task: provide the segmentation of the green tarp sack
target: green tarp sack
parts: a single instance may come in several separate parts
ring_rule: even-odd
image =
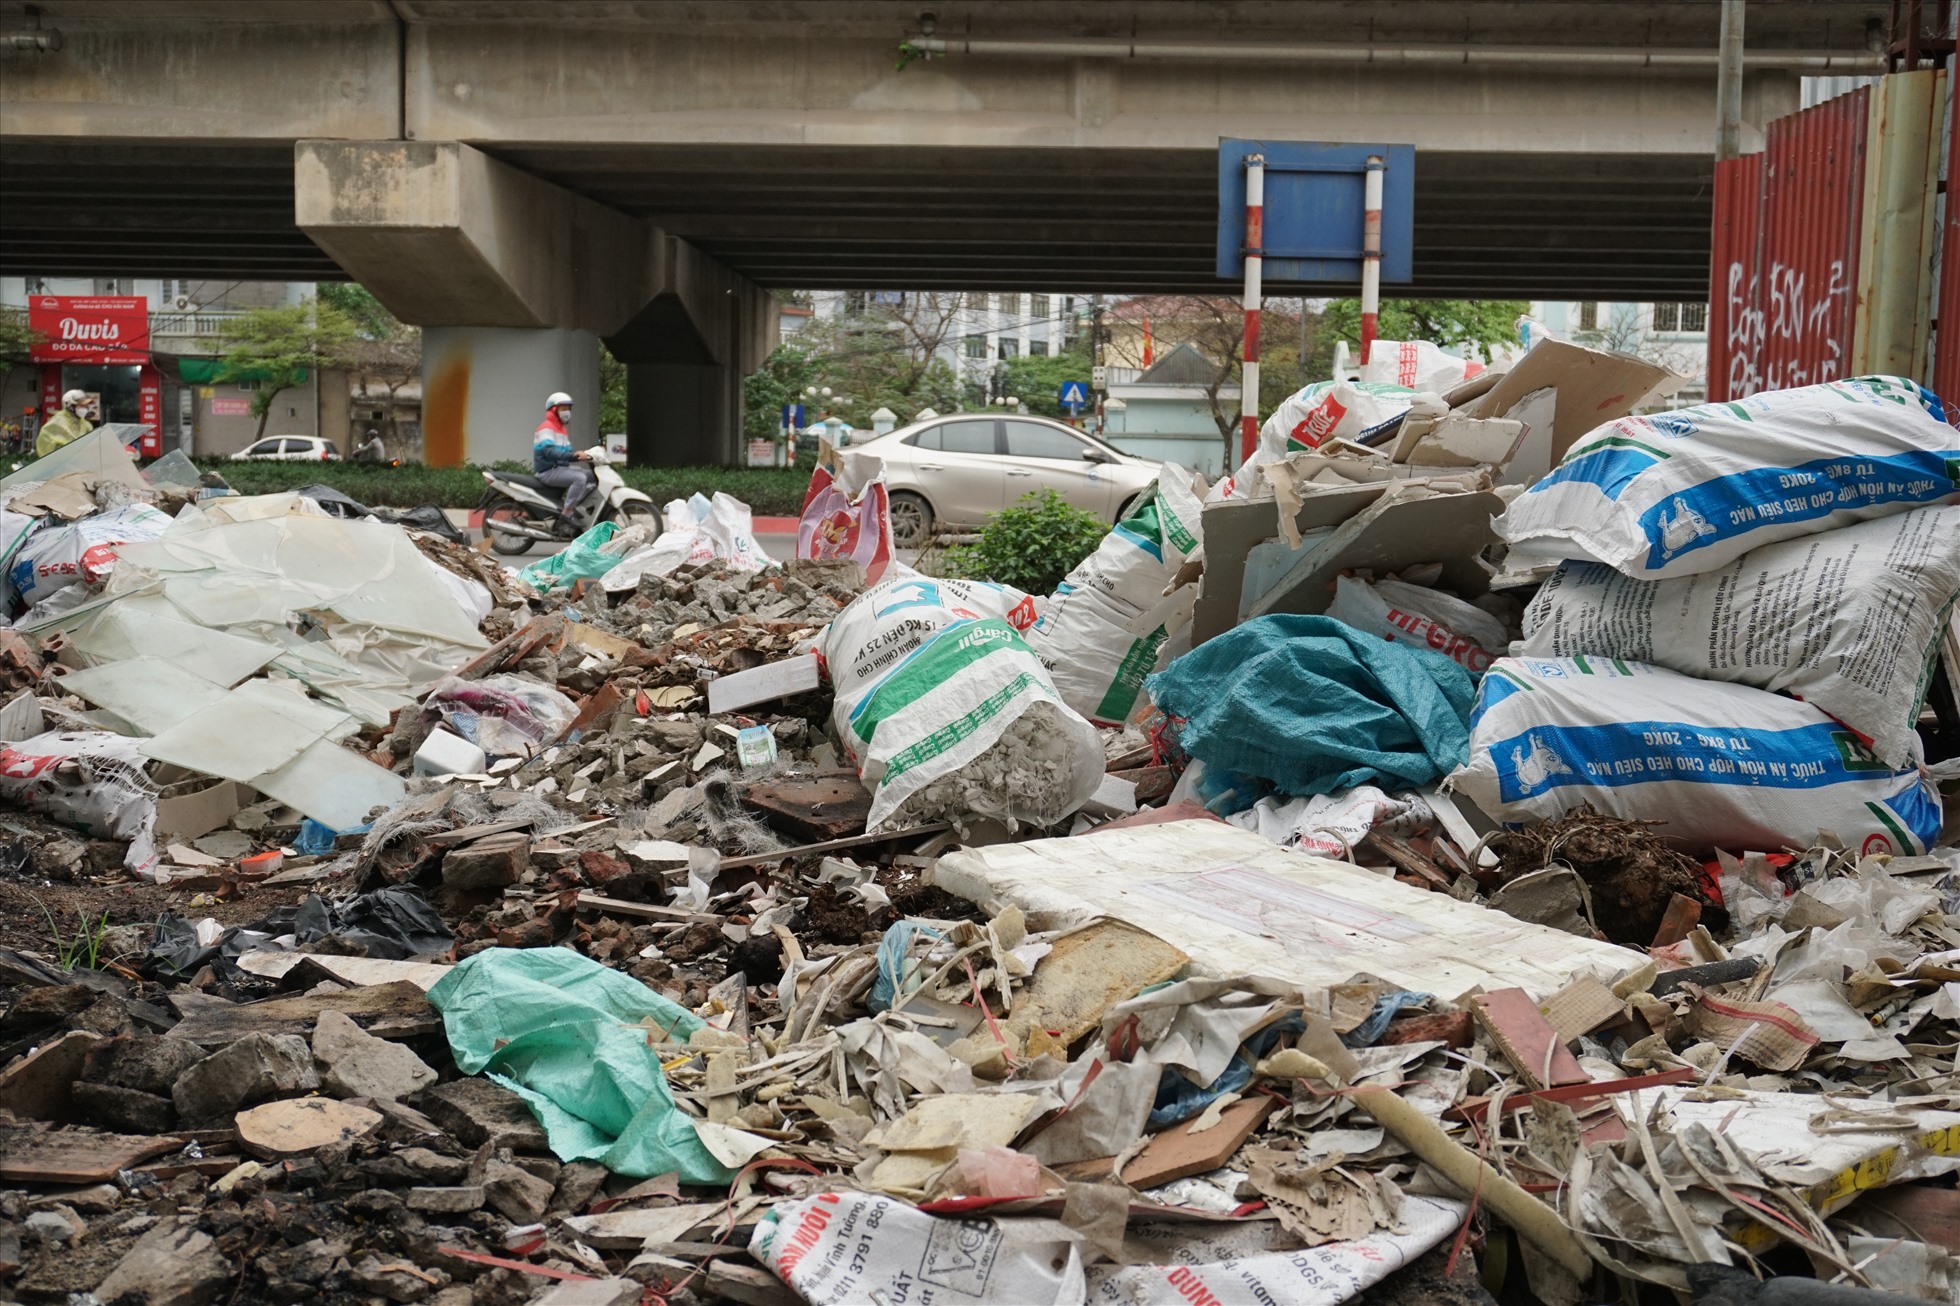
[[[691,1120],[674,1102],[660,1063],[659,1043],[685,1043],[704,1024],[698,1017],[628,976],[563,947],[531,949],[491,948],[464,960],[428,991],[429,1002],[442,1013],[448,1042],[460,1071],[483,1074],[520,1095],[543,1125],[554,1153],[562,1160],[597,1160],[615,1172],[636,1178],[676,1173],[684,1183],[722,1185],[737,1172],[716,1159],[702,1143]]]
[[[1476,693],[1469,671],[1444,655],[1360,631],[1326,616],[1271,615],[1253,619],[1196,647],[1145,683],[1154,704],[1178,724],[1180,746],[1209,770],[1266,779],[1287,796],[1314,796],[1372,783],[1391,793],[1432,784],[1467,759],[1470,739],[1467,721]]]
[[[621,561],[619,556],[603,552],[602,548],[619,530],[618,522],[606,521],[598,524],[580,535],[556,554],[531,564],[521,570],[520,577],[542,595],[558,588],[568,588],[580,580],[600,577]]]

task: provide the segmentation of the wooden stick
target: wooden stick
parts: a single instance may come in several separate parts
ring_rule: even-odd
[[[1459,1143],[1448,1137],[1436,1123],[1390,1090],[1367,1087],[1352,1094],[1353,1103],[1466,1194],[1480,1194],[1480,1200],[1582,1284],[1591,1279],[1595,1264],[1552,1208],[1533,1197]]]

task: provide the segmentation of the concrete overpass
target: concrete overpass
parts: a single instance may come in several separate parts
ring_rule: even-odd
[[[596,340],[604,337],[633,370],[635,445],[675,462],[732,453],[741,374],[761,359],[773,326],[760,292],[775,287],[1211,291],[1218,137],[1412,142],[1417,146],[1415,282],[1389,294],[1699,300],[1706,292],[1718,5],[1711,3],[1499,3],[1494,0],[455,0],[43,0],[39,19],[2,0],[0,34],[61,33],[0,46],[0,272],[362,279],[403,318],[429,326],[432,359],[470,359],[465,381],[430,379],[432,408],[453,412],[458,452],[493,453],[502,406],[570,367],[596,393]],[[1797,108],[1799,77],[1875,70],[1886,3],[1751,4],[1743,148],[1759,146],[1762,123]],[[1275,285],[1273,294],[1350,288]]]

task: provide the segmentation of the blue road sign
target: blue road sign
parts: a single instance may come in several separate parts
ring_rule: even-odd
[[[1262,273],[1267,288],[1277,283],[1356,283],[1361,279],[1366,167],[1370,155],[1384,158],[1380,279],[1386,284],[1412,281],[1414,146],[1384,144],[1340,144],[1225,139],[1220,143],[1216,275],[1233,281],[1243,276],[1246,214],[1245,157],[1256,153],[1265,156]]]
[[[793,431],[801,431],[805,424],[805,412],[803,404],[787,404],[782,406],[782,426]]]
[[[1087,406],[1089,401],[1086,382],[1071,380],[1062,383],[1059,389],[1059,402],[1061,406],[1074,410],[1079,410]]]

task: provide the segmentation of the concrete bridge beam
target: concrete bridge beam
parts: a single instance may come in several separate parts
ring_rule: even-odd
[[[425,441],[430,462],[444,465],[525,457],[546,395],[561,388],[575,397],[580,427],[597,420],[599,341],[603,336],[629,365],[689,371],[637,387],[628,439],[636,461],[671,463],[733,460],[740,441],[740,379],[773,348],[774,317],[765,292],[692,247],[644,222],[528,174],[458,142],[304,140],[295,149],[295,207],[298,227],[402,320],[425,327]]]

